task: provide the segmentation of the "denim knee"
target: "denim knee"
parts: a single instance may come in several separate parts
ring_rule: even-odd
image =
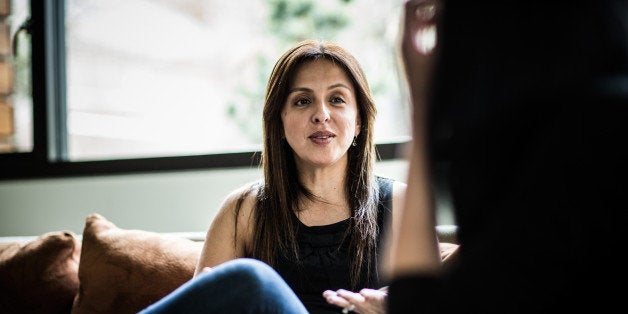
[[[276,288],[278,282],[283,282],[283,278],[271,267],[267,264],[258,260],[250,258],[240,258],[226,263],[219,267],[224,269],[215,269],[224,272],[224,276],[229,277],[231,282],[236,283],[241,287],[246,286],[247,291],[256,295],[262,295],[254,292],[263,292],[266,294],[275,289],[268,289],[272,287]]]
[[[223,313],[307,313],[306,309],[291,289],[274,269],[261,261],[247,258],[241,258],[218,265],[208,272],[202,273],[182,286],[172,293],[147,309],[144,313],[196,313],[200,312]]]

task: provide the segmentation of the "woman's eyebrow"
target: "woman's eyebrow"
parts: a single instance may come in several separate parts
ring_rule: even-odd
[[[342,83],[335,83],[337,84],[330,85],[328,88],[328,90],[333,89],[339,87],[345,88],[346,89],[350,90],[352,89],[348,86]]]
[[[313,92],[313,90],[309,88],[303,87],[294,87],[289,90],[288,93],[292,93],[300,91],[307,92]]]
[[[305,87],[293,87],[295,88],[291,88],[288,92],[289,94],[292,93],[301,91],[306,92],[313,92],[313,90],[309,88]],[[348,90],[351,90],[351,88],[345,84],[341,83],[331,84],[327,89],[330,90],[336,88],[344,88]]]

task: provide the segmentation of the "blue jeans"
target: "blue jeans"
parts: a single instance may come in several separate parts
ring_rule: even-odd
[[[245,258],[241,258],[224,263],[215,267],[211,271],[202,273],[184,284],[171,293],[142,311],[141,314],[160,313],[309,313],[294,292],[274,269],[261,261]]]

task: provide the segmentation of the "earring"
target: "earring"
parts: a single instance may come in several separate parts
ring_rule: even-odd
[[[356,142],[357,137],[358,136],[354,137],[354,138],[351,145],[355,147],[356,145],[357,147],[357,140]]]

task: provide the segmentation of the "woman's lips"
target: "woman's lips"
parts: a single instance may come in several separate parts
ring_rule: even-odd
[[[332,141],[335,136],[336,135],[330,132],[319,131],[314,133],[309,136],[309,139],[313,142],[317,144],[326,144]]]

